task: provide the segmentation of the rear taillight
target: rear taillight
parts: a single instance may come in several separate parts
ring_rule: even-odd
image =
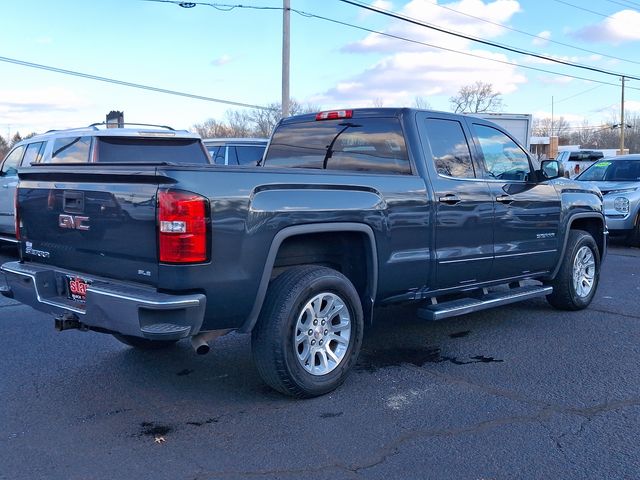
[[[158,197],[159,261],[165,263],[201,263],[208,261],[208,202],[206,198],[191,192],[175,191],[160,191]]]
[[[14,199],[14,216],[15,226],[16,238],[19,242],[20,238],[20,225],[21,225],[18,206],[18,189],[15,190]]]

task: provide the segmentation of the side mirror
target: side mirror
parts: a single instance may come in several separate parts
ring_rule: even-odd
[[[541,163],[540,174],[541,180],[547,180],[556,178],[564,176],[564,170],[561,163],[556,160],[543,160]]]

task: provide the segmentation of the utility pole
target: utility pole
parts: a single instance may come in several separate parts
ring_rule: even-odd
[[[283,118],[289,116],[290,112],[290,87],[289,83],[290,75],[290,0],[283,0],[283,34],[282,57],[282,114]]]
[[[620,150],[619,154],[622,155],[624,154],[625,132],[625,123],[624,102],[625,76],[622,76],[621,80],[622,84],[621,101],[621,109],[620,132]]]

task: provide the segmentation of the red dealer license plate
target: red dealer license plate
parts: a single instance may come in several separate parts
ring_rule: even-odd
[[[74,301],[82,303],[86,302],[86,295],[87,289],[91,282],[77,276],[67,276],[68,290],[68,298]]]

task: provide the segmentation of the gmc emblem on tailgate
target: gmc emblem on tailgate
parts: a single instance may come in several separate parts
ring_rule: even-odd
[[[66,214],[59,214],[59,227],[69,229],[73,229],[85,231],[89,230],[90,226],[88,225],[89,217],[85,216],[77,216]]]

